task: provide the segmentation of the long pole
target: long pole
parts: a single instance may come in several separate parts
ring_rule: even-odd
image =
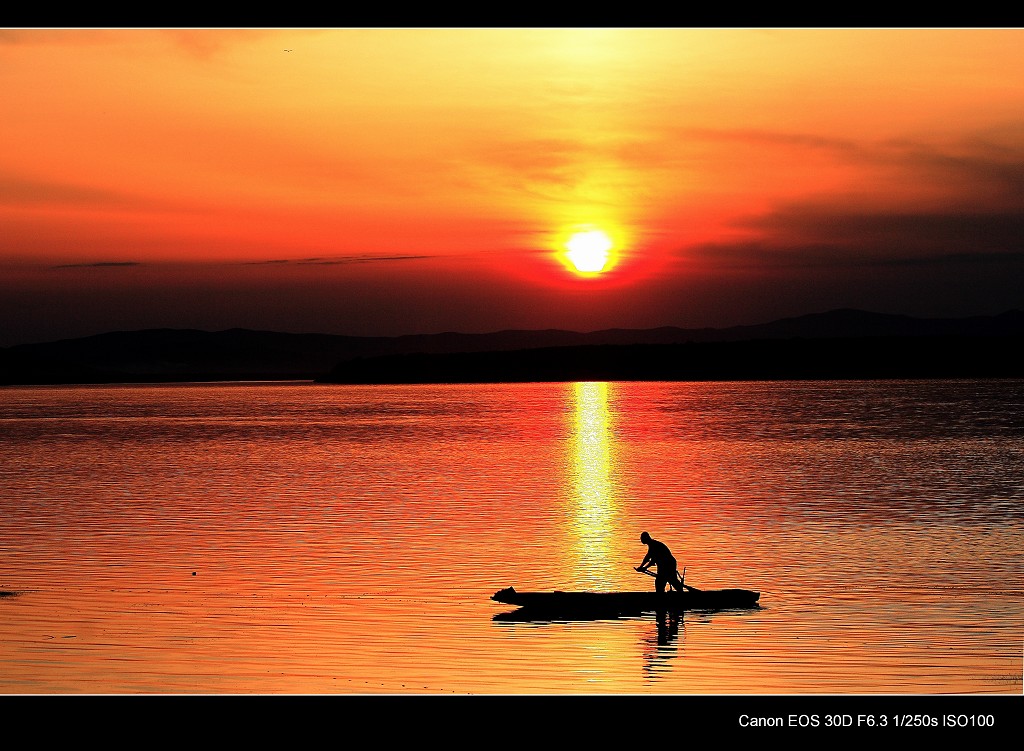
[[[680,587],[684,588],[689,591],[700,592],[700,590],[684,583],[685,573],[685,568],[684,566],[683,574],[678,583]],[[635,568],[635,570],[639,572],[656,578],[657,575],[645,569]]]

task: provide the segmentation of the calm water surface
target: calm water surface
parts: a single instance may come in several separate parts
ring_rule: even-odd
[[[1024,381],[903,382],[609,383],[360,387],[289,383],[0,389],[0,693],[675,694],[1021,694],[1024,644]],[[642,530],[671,545],[692,586],[759,589],[762,607],[753,611],[689,612],[674,622],[655,618],[553,622],[502,620],[510,608],[488,600],[497,589],[647,589],[654,581],[633,571],[647,549],[637,541]]]

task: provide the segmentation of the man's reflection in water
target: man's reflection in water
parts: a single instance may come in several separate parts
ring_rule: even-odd
[[[643,643],[643,670],[646,677],[655,679],[669,670],[669,660],[677,656],[679,644],[680,625],[683,621],[683,613],[671,611],[658,611],[655,616],[656,628],[655,632],[649,632]]]
[[[684,613],[673,611],[657,611],[654,617],[654,628],[650,626],[650,621],[645,614],[640,621],[642,627],[639,643],[644,676],[649,680],[656,680],[667,674],[671,668],[670,662],[680,651],[683,641],[680,637],[681,626],[685,637]],[[497,622],[516,624],[522,623],[537,626],[563,626],[567,623],[572,623],[574,619],[570,618],[562,620],[548,616],[533,615],[525,607],[518,610],[497,614],[491,619]],[[582,621],[595,620],[584,616],[577,619]],[[636,615],[628,619],[634,620]]]

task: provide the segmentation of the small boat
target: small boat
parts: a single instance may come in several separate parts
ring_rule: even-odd
[[[496,592],[490,599],[500,603],[517,606],[535,613],[544,613],[550,615],[588,615],[605,614],[612,616],[636,614],[658,611],[748,609],[759,607],[760,592],[742,589],[702,590],[686,586],[685,591],[679,592],[672,590],[661,593],[653,591],[605,592],[565,592],[561,591],[543,592],[520,592],[511,587]]]

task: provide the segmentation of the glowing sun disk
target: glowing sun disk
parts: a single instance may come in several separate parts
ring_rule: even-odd
[[[568,250],[567,256],[578,272],[585,273],[596,273],[603,270],[608,261],[609,251],[612,247],[612,242],[606,234],[598,229],[575,233],[566,243]]]

